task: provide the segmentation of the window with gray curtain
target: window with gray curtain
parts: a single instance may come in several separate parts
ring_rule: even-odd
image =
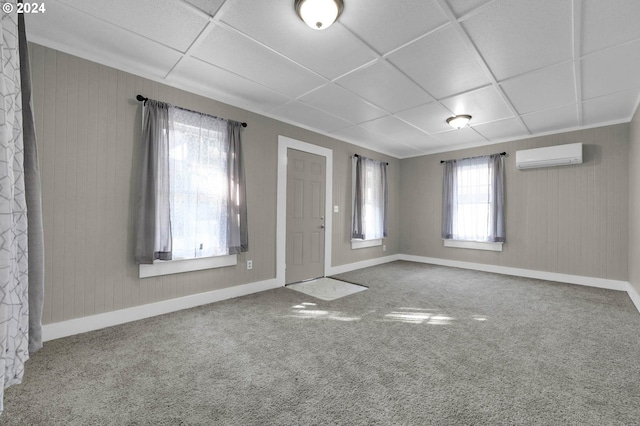
[[[248,237],[244,171],[241,147],[241,123],[223,119],[187,110],[148,99],[144,108],[143,119],[143,152],[141,166],[141,184],[138,202],[138,222],[135,259],[137,263],[151,263],[155,260],[172,260],[219,256],[248,251]]]
[[[386,163],[360,156],[353,156],[352,161],[353,170],[352,179],[352,239],[363,240],[373,240],[387,237],[387,213],[388,195]]]
[[[442,222],[442,238],[446,239],[483,242],[505,242],[504,211],[504,164],[503,157],[498,154],[465,159],[446,161],[444,165]]]

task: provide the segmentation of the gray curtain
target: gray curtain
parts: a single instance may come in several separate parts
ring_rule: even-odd
[[[460,239],[456,227],[456,217],[458,210],[458,203],[462,197],[469,197],[469,194],[458,194],[459,181],[459,173],[462,168],[484,164],[488,170],[486,182],[477,182],[481,187],[484,183],[488,188],[485,199],[479,200],[477,194],[470,195],[477,201],[488,204],[489,208],[488,218],[486,226],[486,238],[482,241],[493,242],[505,242],[504,207],[504,160],[501,154],[490,155],[459,160],[446,161],[444,165],[442,205],[442,224],[441,235],[443,239]]]
[[[29,308],[29,352],[34,353],[42,347],[42,313],[44,298],[44,250],[42,206],[41,184],[32,101],[31,75],[28,46],[25,29],[23,14],[18,14],[20,68],[22,95],[23,142],[24,146],[24,174],[28,227],[28,268],[29,284],[28,288]]]
[[[490,188],[489,203],[490,207],[489,218],[489,241],[494,242],[505,242],[505,229],[504,206],[504,157],[499,154],[489,155],[490,183]]]
[[[241,143],[241,133],[242,127],[241,123],[229,120],[228,125],[229,150],[227,159],[228,163],[229,188],[228,199],[227,239],[229,248],[229,254],[236,254],[242,252],[247,252],[249,248],[248,235],[246,192],[245,176]]]
[[[457,173],[457,162],[454,160],[444,162],[443,188],[442,199],[442,229],[441,234],[443,239],[450,239],[454,238],[454,227],[453,214],[456,203]]]
[[[137,203],[137,216],[135,260],[139,264],[152,264],[154,260],[172,260],[172,245],[170,211],[169,148],[169,132],[170,128],[169,115],[170,105],[153,100],[146,100],[143,110],[142,151],[140,169],[141,173],[140,186]]]
[[[387,217],[388,205],[388,192],[386,163],[360,156],[353,157],[353,175],[352,198],[353,202],[352,209],[352,239],[358,239],[367,240],[387,237],[388,233]]]

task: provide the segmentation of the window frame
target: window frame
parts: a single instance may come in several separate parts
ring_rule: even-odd
[[[220,268],[224,267],[237,265],[237,254],[219,256],[168,260],[155,260],[153,264],[139,264],[139,278],[145,278],[200,270]]]
[[[445,247],[502,252],[504,241],[491,241],[461,238],[444,238],[443,234],[443,246]],[[487,158],[487,163],[486,178],[487,184],[482,186],[483,191],[487,190],[489,194],[493,193],[493,199],[495,203],[495,191],[499,191],[500,186],[503,186],[504,174],[502,174],[501,180],[491,179],[492,173],[503,173],[503,166],[502,162],[499,168],[494,165],[493,169],[489,163],[491,156],[482,156],[480,157],[473,157],[460,160],[453,160],[451,161],[461,162],[467,160],[477,160],[481,158]],[[456,200],[456,206],[463,204],[485,204],[483,203],[468,203],[457,201],[461,198],[457,191],[462,187],[456,184],[455,191],[457,192],[448,196]],[[457,180],[460,173],[464,171],[459,167],[476,167],[479,165],[470,163],[456,166],[459,168],[455,170]],[[453,219],[457,219],[456,214],[452,208],[451,214],[452,214],[451,222],[454,227],[458,224]],[[487,206],[489,210],[486,214],[491,215],[491,197],[487,197]],[[503,209],[504,208],[503,193],[500,197]],[[466,185],[464,189],[471,188],[478,185]],[[498,183],[498,188],[492,187],[492,183]],[[445,220],[443,208],[443,215],[442,220]],[[490,235],[485,237],[489,239]],[[502,211],[501,216],[505,212]],[[473,198],[473,193],[470,197]]]
[[[351,216],[352,222],[350,232],[350,241],[352,250],[381,246],[383,245],[383,240],[388,237],[385,234],[383,229],[383,236],[377,238],[365,239],[353,238],[353,226],[355,204],[356,184],[356,176],[358,155],[354,155],[352,158],[352,198],[351,207],[352,205]],[[367,158],[365,159],[379,163],[384,163],[380,161]],[[375,206],[376,208],[385,210],[385,205],[381,206]],[[369,192],[370,188],[364,188],[364,191]],[[384,204],[385,202],[384,198],[380,201]],[[384,225],[384,217],[382,221]],[[366,204],[370,206],[370,203]],[[387,215],[387,212],[383,213]]]
[[[238,261],[238,254],[229,254],[227,250],[227,253],[215,255],[211,255],[196,257],[184,257],[174,258],[170,260],[163,260],[155,259],[152,264],[139,263],[138,267],[138,274],[139,278],[146,278],[195,271],[233,266],[237,265]],[[176,108],[184,112],[201,115],[208,115],[178,107],[170,106],[170,108]],[[186,129],[193,126],[186,122],[177,122]],[[219,119],[218,117],[210,116],[215,119]],[[226,122],[228,120],[220,119]]]

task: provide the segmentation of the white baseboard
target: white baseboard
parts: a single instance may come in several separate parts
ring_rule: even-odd
[[[207,304],[246,295],[280,287],[276,279],[262,281],[235,286],[158,302],[69,320],[43,325],[43,341],[47,341],[117,325]]]
[[[397,254],[388,256],[348,264],[332,267],[326,273],[327,276],[348,272],[355,270],[378,265],[395,261],[400,260],[401,255]]]
[[[628,292],[629,296],[639,312],[640,312],[640,296],[634,287],[629,283],[628,282],[627,294]]]
[[[144,305],[43,325],[43,341],[47,341],[117,325],[220,301],[281,287],[278,278],[246,284]],[[326,272],[326,276],[338,274],[400,260],[454,267],[510,275],[589,286],[621,291],[626,291],[640,313],[640,296],[630,282],[548,272],[443,259],[400,254],[388,256],[332,267]]]
[[[640,314],[640,296],[633,286],[628,281],[623,281],[581,276],[516,268],[459,261],[400,254],[400,260],[409,261],[461,268],[530,278],[574,284],[627,292],[638,311]]]
[[[621,291],[627,291],[629,286],[627,281],[614,280],[573,275],[509,267],[443,259],[408,255],[400,255],[400,260],[412,261],[422,263],[426,263],[481,271],[509,275],[574,284]]]

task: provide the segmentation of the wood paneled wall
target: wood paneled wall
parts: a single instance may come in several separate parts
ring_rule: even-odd
[[[332,253],[335,266],[397,253],[399,237],[397,206],[399,197],[399,160],[190,93],[31,43],[34,108],[42,177],[45,244],[45,303],[42,320],[46,324],[126,308],[275,277],[277,153],[278,134],[332,149],[334,154],[334,204],[340,206],[340,213],[333,215]],[[142,279],[138,279],[138,268],[133,262],[134,213],[138,180],[137,169],[140,142],[141,108],[135,97],[137,93],[194,110],[249,123],[243,134],[249,216],[250,252],[238,256],[238,266]],[[349,157],[355,152],[390,162],[391,224],[392,235],[387,241],[387,252],[374,248],[352,251],[349,244],[351,163]],[[253,260],[253,270],[246,270],[245,261]]]
[[[630,125],[629,175],[629,280],[636,290],[640,295],[640,107],[635,113],[634,117]]]
[[[401,219],[402,227],[400,251],[407,254],[584,276],[621,280],[628,280],[628,245],[629,125],[617,125],[516,141],[477,148],[401,160]],[[444,247],[441,238],[442,168],[440,160],[495,153],[506,151],[506,241],[501,252],[493,252]],[[515,168],[515,151],[520,150],[582,141],[584,161],[582,165],[536,169],[520,171]]]

